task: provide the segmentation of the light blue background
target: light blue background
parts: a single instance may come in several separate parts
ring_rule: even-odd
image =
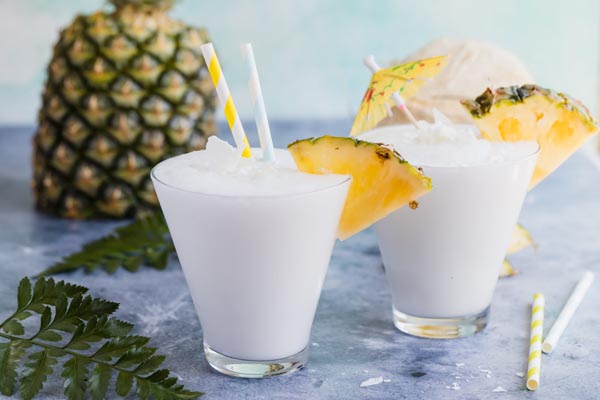
[[[356,110],[369,76],[360,60],[366,55],[373,52],[383,65],[389,60],[401,58],[433,39],[443,36],[478,39],[494,43],[518,55],[531,70],[538,83],[563,91],[581,99],[593,110],[597,110],[600,48],[600,0],[538,0],[534,1],[500,0],[493,1],[471,0],[354,1],[344,0],[224,0],[220,1],[182,0],[171,13],[189,23],[207,27],[214,41],[240,113],[243,118],[252,116],[246,86],[246,76],[239,49],[240,43],[252,41],[259,68],[268,112],[271,118],[346,118]],[[52,44],[57,38],[59,28],[66,26],[77,12],[90,12],[106,5],[104,0],[0,0],[0,124],[34,124]]]

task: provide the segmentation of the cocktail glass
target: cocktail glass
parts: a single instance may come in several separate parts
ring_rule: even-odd
[[[156,170],[166,163],[174,162],[176,158],[164,161],[153,169],[151,176],[177,252],[203,331],[205,357],[212,368],[231,377],[260,378],[292,372],[302,367],[307,361],[310,333],[323,282],[334,245],[338,225],[350,182],[350,177],[340,176],[340,180],[330,186],[297,194],[265,196],[227,196],[183,190],[160,181],[156,175]],[[291,158],[284,150],[277,150],[277,158],[293,165]]]
[[[522,206],[536,161],[539,147],[531,142],[531,151],[521,156],[490,164],[463,166],[437,166],[419,165],[432,180],[432,190],[418,200],[418,209],[402,207],[374,225],[392,295],[394,324],[401,331],[411,335],[430,338],[457,338],[471,335],[484,329],[489,319],[491,302],[501,266]],[[407,126],[393,126],[376,129],[362,135],[360,139],[372,141],[382,130],[415,129]]]

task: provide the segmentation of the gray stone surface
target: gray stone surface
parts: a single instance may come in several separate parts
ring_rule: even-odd
[[[486,399],[490,398],[595,399],[600,398],[600,286],[598,282],[592,287],[554,354],[543,357],[541,388],[535,393],[526,392],[523,379],[515,374],[525,371],[528,347],[529,303],[534,292],[540,291],[546,294],[546,330],[553,321],[574,284],[585,269],[600,271],[600,172],[581,152],[567,162],[559,171],[528,195],[521,220],[529,228],[540,247],[537,253],[530,249],[511,258],[521,274],[499,282],[493,304],[491,323],[484,332],[470,338],[448,341],[436,341],[410,337],[395,330],[391,321],[391,303],[374,234],[368,230],[347,241],[336,245],[314,324],[310,360],[306,368],[293,375],[262,380],[233,379],[211,371],[204,359],[201,347],[202,332],[178,264],[174,259],[166,272],[147,270],[134,274],[121,271],[111,276],[100,272],[89,275],[78,273],[59,277],[90,287],[91,293],[122,303],[117,317],[136,323],[136,333],[153,336],[152,344],[168,355],[166,365],[179,375],[189,388],[206,392],[205,399]],[[62,256],[79,249],[86,242],[107,233],[117,223],[66,221],[34,213],[28,184],[31,129],[0,129],[0,318],[7,316],[16,305],[16,284],[23,276],[35,274]],[[283,146],[292,139],[325,133],[344,135],[350,121],[272,124],[276,145]],[[53,378],[48,381],[40,398],[62,399],[61,381]],[[366,388],[358,387],[365,379],[380,376],[391,381]],[[493,392],[499,385],[507,392]]]

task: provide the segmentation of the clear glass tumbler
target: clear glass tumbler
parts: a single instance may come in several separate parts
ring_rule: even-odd
[[[351,178],[341,177],[339,183],[323,189],[297,194],[270,196],[226,196],[186,191],[157,180],[155,171],[170,159],[156,166],[151,175],[164,214],[203,329],[205,355],[208,362],[216,371],[236,377],[259,378],[292,372],[302,367],[307,362],[310,333],[323,282],[334,245],[338,225]],[[285,158],[281,150],[277,157]]]
[[[485,328],[488,322],[491,302],[501,266],[520,212],[535,165],[539,148],[536,143],[531,143],[531,151],[505,162],[467,166],[437,166],[419,165],[432,180],[432,190],[419,199],[419,207],[414,210],[405,206],[375,224],[375,229],[392,295],[394,324],[400,331],[416,336],[431,338],[456,338],[471,335]]]

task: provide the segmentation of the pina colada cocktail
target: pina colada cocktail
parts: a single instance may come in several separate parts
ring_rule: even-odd
[[[307,359],[310,333],[321,289],[336,236],[343,239],[357,233],[430,189],[430,180],[391,150],[379,145],[345,138],[327,136],[294,142],[288,147],[290,152],[274,151],[251,45],[244,45],[243,50],[250,75],[249,84],[261,146],[265,151],[265,160],[259,160],[260,150],[250,148],[212,44],[202,45],[203,54],[238,150],[215,138],[210,138],[206,150],[179,156],[162,162],[152,170],[151,176],[203,328],[205,354],[210,366],[223,373],[240,377],[257,378],[292,372],[303,366]]]
[[[311,327],[336,235],[351,177],[338,175],[311,175],[297,171],[286,151],[276,150],[279,165],[241,157],[240,152],[216,138],[210,138],[206,151],[195,152],[179,156],[160,163],[152,172],[152,178],[178,254],[203,329],[205,354],[211,366],[223,373],[244,377],[260,377],[280,374],[298,369],[306,362]],[[254,149],[255,156],[259,157],[261,151]]]
[[[289,146],[289,151],[275,150],[278,164],[240,157],[242,152],[215,138],[209,140],[207,150],[179,156],[163,162],[154,168],[151,175],[203,328],[205,356],[212,367],[225,374],[242,377],[266,377],[296,370],[306,363],[311,328],[323,281],[336,236],[343,239],[361,231],[390,213],[430,190],[430,180],[391,149],[380,145],[348,138],[325,136],[297,141]]]
[[[493,143],[480,139],[476,128],[472,126],[454,126],[439,115],[435,124],[421,122],[418,130],[412,126],[393,126],[376,129],[361,135],[361,139],[391,145],[413,164],[421,167],[432,180],[432,190],[420,199],[417,207],[399,209],[375,225],[387,277],[392,291],[394,319],[395,324],[400,330],[413,335],[435,338],[448,338],[466,336],[483,329],[487,323],[490,305],[500,269],[530,181],[537,157],[538,146],[535,142]]]

